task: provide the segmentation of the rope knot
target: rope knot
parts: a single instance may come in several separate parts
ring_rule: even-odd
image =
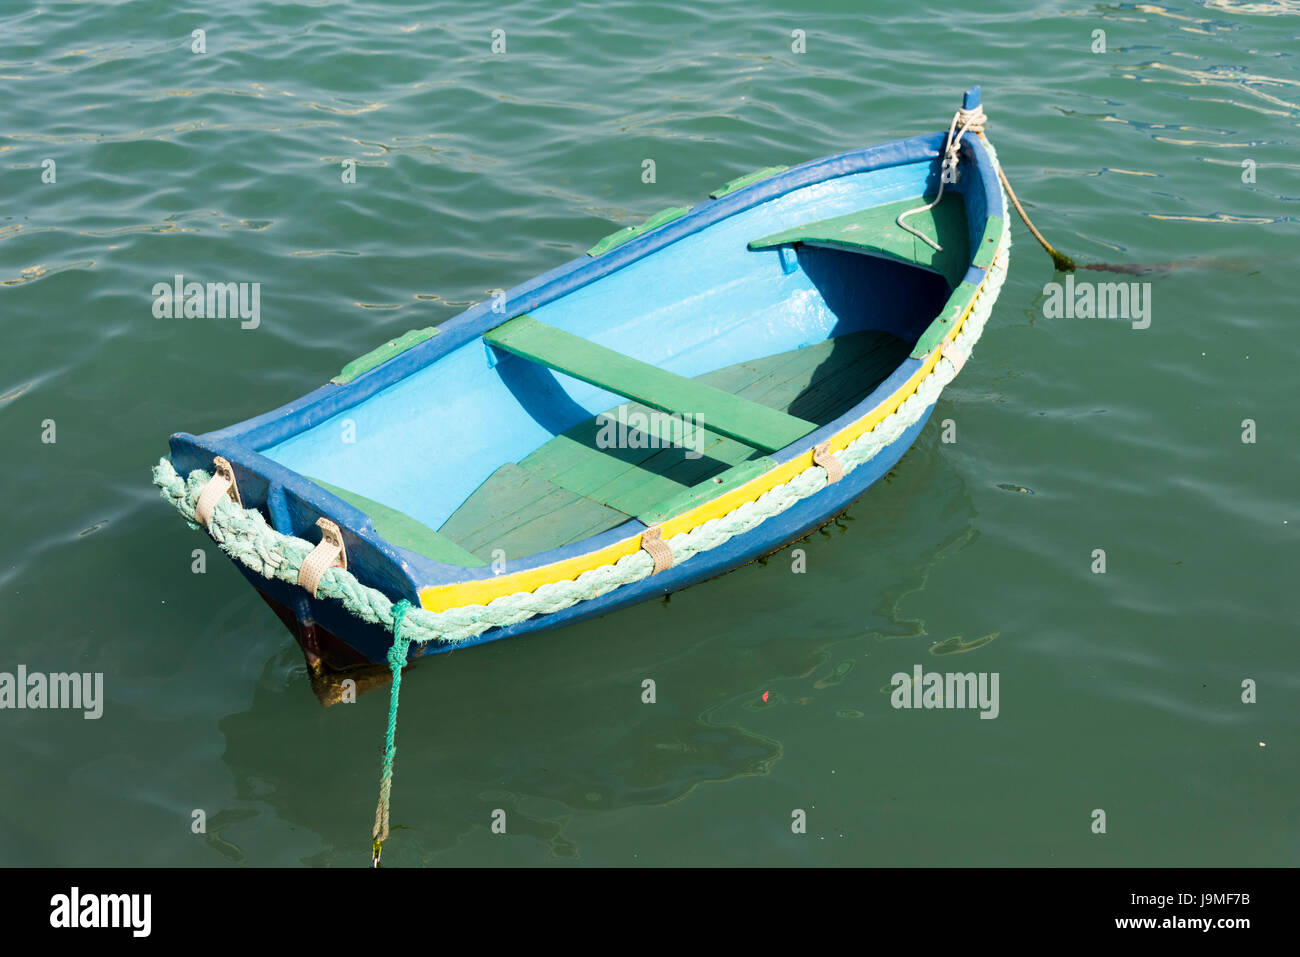
[[[896,224],[937,251],[943,251],[941,245],[904,221],[908,217],[916,213],[930,210],[938,204],[943,196],[945,184],[959,182],[959,151],[962,139],[968,131],[977,135],[983,134],[987,118],[982,106],[978,105],[971,109],[958,109],[952,118],[943,149],[938,194],[932,202],[900,213],[896,219]]]
[[[977,134],[983,133],[988,118],[982,107],[979,105],[969,110],[959,108],[956,113],[956,119],[957,125],[962,127],[967,131]]]
[[[412,607],[410,603],[404,599],[393,608],[393,642],[387,652],[387,659],[391,668],[395,674],[400,674],[401,669],[407,664],[407,653],[411,642],[411,638],[401,638],[400,633],[402,622],[408,610]]]

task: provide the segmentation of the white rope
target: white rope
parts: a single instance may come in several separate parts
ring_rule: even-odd
[[[949,179],[956,184],[958,177],[960,144],[965,134],[971,132],[977,135],[984,133],[987,117],[980,105],[970,109],[958,109],[951,122],[945,143],[938,194],[932,202],[900,213],[896,220],[896,224],[938,251],[942,251],[942,246],[905,222],[905,218],[916,213],[927,211],[935,207],[943,197],[945,184]]]
[[[650,576],[660,564],[646,549],[639,549],[614,563],[587,570],[573,579],[543,584],[533,591],[501,596],[484,605],[466,605],[437,612],[411,607],[402,622],[402,633],[421,645],[434,641],[445,644],[461,643],[492,628],[509,626],[539,615],[554,613]],[[961,330],[911,396],[879,423],[835,455],[845,475],[874,458],[920,420],[955,375],[983,331],[1006,276],[1009,260],[1010,235],[1004,194],[1000,209],[1003,225],[995,257]],[[270,527],[257,509],[244,509],[225,495],[216,502],[207,529],[224,552],[264,577],[298,584],[303,562],[316,546],[302,539],[285,535]],[[830,476],[826,466],[817,464],[728,513],[664,541],[676,566],[760,525],[825,487]],[[336,566],[324,569],[317,588],[318,597],[340,600],[351,614],[393,630],[393,603],[384,593],[363,584],[347,569]],[[154,481],[166,499],[195,527],[195,506],[211,477],[198,469],[182,480],[166,457],[154,468]],[[986,142],[994,164],[997,156]]]

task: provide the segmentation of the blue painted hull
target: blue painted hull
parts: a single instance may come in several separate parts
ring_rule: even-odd
[[[506,292],[504,312],[487,301],[446,322],[436,335],[343,385],[328,385],[268,414],[200,437],[181,432],[171,437],[171,460],[179,474],[211,469],[215,455],[231,462],[244,507],[259,509],[278,532],[315,542],[317,518],[327,518],[341,527],[351,573],[365,585],[418,606],[425,590],[493,582],[494,569],[443,564],[383,539],[368,515],[323,488],[308,475],[392,507],[435,530],[493,467],[512,462],[580,421],[612,406],[617,396],[589,384],[521,377],[519,367],[486,349],[482,336],[514,316],[527,314],[574,335],[597,340],[617,333],[637,358],[686,378],[761,355],[775,355],[854,330],[817,295],[827,291],[801,272],[745,252],[743,241],[787,226],[934,192],[944,134],[932,134],[806,163],[698,207],[688,214],[596,258],[583,257]],[[561,610],[498,627],[453,644],[431,643],[411,654],[430,654],[554,627],[604,614],[687,587],[769,554],[829,521],[895,465],[923,429],[932,406],[894,442],[845,476],[753,528],[665,570]],[[339,602],[311,597],[303,588],[237,566],[296,634],[311,661],[337,667],[383,662],[393,637],[385,628],[356,619]],[[788,447],[769,454],[774,467],[788,465],[878,408],[919,375],[923,361],[913,355],[855,406]],[[968,140],[962,153],[967,173],[960,188],[974,252],[1002,199],[994,165],[981,145]],[[534,573],[640,535],[648,526],[634,519],[581,541],[511,561],[511,572]],[[906,294],[889,286],[866,297],[871,326],[915,341],[918,331],[890,325],[910,304],[890,299]],[[360,451],[338,446],[334,432],[346,420],[371,443]],[[427,408],[417,401],[435,383],[449,408]],[[683,306],[712,289],[722,290],[694,316]],[[972,262],[962,287],[978,285],[987,271]],[[407,468],[403,457],[440,464],[430,473]],[[647,321],[644,299],[662,300]],[[813,305],[800,311],[787,308],[794,301]],[[516,414],[527,393],[526,417]]]

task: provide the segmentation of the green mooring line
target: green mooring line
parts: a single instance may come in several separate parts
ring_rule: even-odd
[[[404,599],[393,606],[393,643],[388,652],[387,656],[393,676],[384,755],[382,765],[380,792],[372,838],[372,865],[378,868],[382,852],[382,845],[389,835],[389,815],[392,779],[395,753],[395,737],[402,670],[406,662],[411,639],[402,637],[400,632],[403,619],[412,606],[410,602]]]

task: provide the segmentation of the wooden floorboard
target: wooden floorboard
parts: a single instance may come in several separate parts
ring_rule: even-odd
[[[439,530],[439,534],[451,539],[469,551],[488,561],[492,561],[494,549],[502,549],[507,559],[515,559],[576,541],[626,522],[630,516],[551,483],[539,475],[515,464],[507,464],[496,470],[457,510]]]

